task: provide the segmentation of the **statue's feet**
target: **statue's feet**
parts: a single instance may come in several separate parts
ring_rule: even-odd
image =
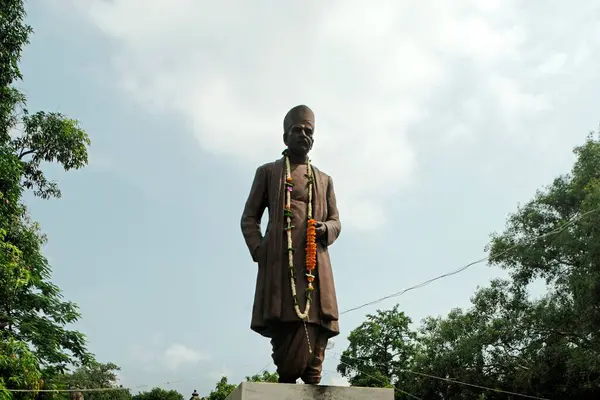
[[[308,376],[306,377],[302,377],[302,379],[305,384],[312,385],[317,385],[319,384],[321,380],[321,376]]]
[[[301,377],[302,381],[306,384],[314,385],[318,385],[321,380],[321,375],[324,357],[324,346],[318,346],[315,350],[315,352],[307,367],[303,372]]]

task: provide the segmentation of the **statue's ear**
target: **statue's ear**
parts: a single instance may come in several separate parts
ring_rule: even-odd
[[[288,142],[288,134],[289,133],[285,132],[283,134],[283,141],[286,146],[287,146]]]

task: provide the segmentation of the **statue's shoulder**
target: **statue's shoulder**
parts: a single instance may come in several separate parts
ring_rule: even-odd
[[[280,160],[276,160],[274,161],[268,162],[258,166],[257,170],[261,172],[270,172],[273,168],[279,161]]]
[[[276,160],[274,161],[268,162],[261,165],[259,168],[267,170],[270,169],[272,169],[275,164],[278,161]]]
[[[321,170],[317,167],[315,165],[311,164],[312,167],[315,173],[315,174],[320,175],[321,178],[325,180],[329,180],[330,178],[330,176],[326,173]]]
[[[283,159],[278,159],[280,160],[276,160],[269,162],[265,163],[257,167],[256,172],[256,177],[263,179],[270,179],[273,173],[276,173],[283,168]]]

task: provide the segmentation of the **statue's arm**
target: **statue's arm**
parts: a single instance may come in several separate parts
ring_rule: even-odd
[[[327,193],[326,197],[327,201],[328,217],[324,223],[326,226],[326,236],[325,238],[327,247],[328,246],[332,245],[339,236],[341,232],[341,224],[338,210],[336,200],[335,192],[332,179],[333,178],[329,177],[327,188]]]
[[[256,172],[249,195],[247,199],[241,219],[241,229],[247,246],[252,257],[253,261],[257,262],[256,255],[257,250],[261,243],[262,239],[261,227],[260,223],[264,212],[268,204],[267,189],[267,181],[264,167],[259,167]]]

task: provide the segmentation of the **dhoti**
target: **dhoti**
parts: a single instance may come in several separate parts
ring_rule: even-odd
[[[272,356],[274,362],[277,367],[277,371],[280,383],[295,383],[299,377],[305,384],[318,384],[321,379],[322,366],[328,339],[332,334],[317,324],[306,323],[306,330],[303,322],[299,321],[297,322],[285,322],[278,324],[273,328],[271,342],[273,351]],[[310,348],[312,348],[312,355],[309,351],[309,344],[307,339],[310,339]]]

